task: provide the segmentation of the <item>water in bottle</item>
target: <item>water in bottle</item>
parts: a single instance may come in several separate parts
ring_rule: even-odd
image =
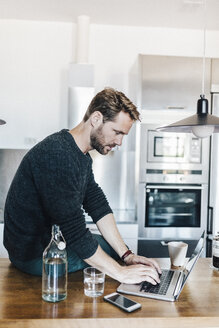
[[[43,300],[50,302],[57,302],[63,300],[67,297],[67,259],[66,244],[63,236],[59,228],[60,227],[56,225],[52,225],[52,238],[49,244],[45,250],[43,254],[43,260],[42,283],[42,296]]]

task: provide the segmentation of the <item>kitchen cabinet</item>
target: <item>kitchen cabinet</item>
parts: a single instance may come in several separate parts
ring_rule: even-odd
[[[71,44],[72,40],[72,27],[65,24],[56,24],[45,22],[36,22],[8,20],[1,22],[1,29],[0,37],[1,43],[0,60],[1,64],[0,85],[0,117],[8,123],[0,128],[0,148],[9,149],[28,149],[48,135],[62,128],[67,126],[68,77],[67,75],[68,63],[70,62],[72,54]]]
[[[151,55],[140,55],[139,59],[140,97],[141,109],[155,110],[168,109],[174,110],[196,112],[196,104],[202,89],[202,58],[192,57],[169,56]],[[210,94],[211,68],[211,59],[206,58],[205,83],[205,94],[208,99]]]
[[[219,85],[219,59],[217,58],[213,58],[212,61],[212,65],[211,80],[211,84],[214,85]],[[213,91],[212,89],[211,91]]]
[[[60,129],[59,116],[55,111],[55,109],[53,113],[47,112],[43,110],[38,110],[30,107],[29,111],[25,111],[25,109],[19,109],[19,105],[16,110],[12,108],[7,111],[2,106],[1,111],[1,117],[6,121],[5,125],[1,126],[0,131],[0,149],[29,149],[44,138],[50,134]]]
[[[63,122],[66,115],[67,101],[67,87],[60,92],[61,84],[58,68],[54,68],[54,72],[51,71],[51,75],[42,69],[38,71],[31,66],[30,71],[23,63],[20,69],[14,67],[14,72],[4,72],[0,77],[0,89],[1,87],[0,104],[1,118],[5,120],[6,124],[0,127],[0,148],[7,149],[28,149],[48,135],[58,130]],[[6,62],[6,67],[12,64]]]
[[[137,250],[138,234],[138,225],[135,223],[131,223],[125,224],[127,223],[117,223],[117,226],[120,233],[124,241],[127,245],[133,252],[137,254]],[[87,223],[87,226],[93,234],[100,234],[100,233],[96,225],[96,224],[91,223]]]

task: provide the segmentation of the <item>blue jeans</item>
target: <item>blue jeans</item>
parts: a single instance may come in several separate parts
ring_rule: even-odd
[[[10,260],[13,264],[16,267],[20,270],[24,272],[29,274],[41,276],[42,274],[42,258],[38,258],[30,261],[25,262],[10,258]],[[74,272],[83,269],[88,266],[89,266],[86,262],[79,258],[77,254],[74,252],[69,253],[68,251],[68,272]],[[93,234],[93,235],[97,240],[102,249],[113,258],[118,261],[119,257],[117,254],[110,245],[106,242],[104,238],[100,235]]]

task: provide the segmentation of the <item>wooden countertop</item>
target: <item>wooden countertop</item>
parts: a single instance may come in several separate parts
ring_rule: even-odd
[[[64,328],[73,327],[82,327],[97,328],[99,327],[110,328],[114,325],[119,328],[126,327],[150,328],[167,327],[219,327],[219,272],[211,268],[211,260],[202,258],[198,261],[193,271],[189,277],[187,283],[178,300],[174,303],[132,296],[128,295],[128,297],[141,303],[142,308],[132,313],[127,313],[112,305],[103,301],[103,296],[96,299],[90,298],[85,296],[83,290],[83,276],[81,271],[74,273],[68,275],[68,296],[66,300],[55,304],[46,302],[41,299],[41,277],[37,277],[22,273],[10,264],[7,259],[0,259],[0,327],[17,327],[19,328],[34,327],[38,328],[43,327],[60,327]],[[105,289],[104,295],[106,295],[115,291],[119,284],[118,282],[106,276]],[[159,261],[162,267],[169,267],[169,259],[160,259]]]

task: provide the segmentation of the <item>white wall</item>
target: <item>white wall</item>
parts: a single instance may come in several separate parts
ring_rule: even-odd
[[[75,51],[75,37],[76,25],[70,23],[25,21],[11,20],[0,20],[0,43],[1,47],[0,56],[0,109],[1,116],[11,121],[15,112],[21,111],[26,114],[26,122],[18,121],[14,122],[14,128],[27,128],[28,118],[31,123],[34,117],[36,124],[29,127],[32,132],[39,123],[43,132],[51,132],[58,127],[66,126],[67,114],[67,102],[68,66],[70,62],[74,61]],[[202,56],[203,50],[203,32],[196,30],[185,30],[120,26],[91,25],[90,32],[90,63],[95,64],[95,86],[97,91],[107,86],[112,86],[125,92],[135,101],[136,95],[136,86],[137,62],[138,54],[153,54],[187,56]],[[219,31],[207,31],[206,57],[219,57]],[[37,118],[47,114],[47,119],[43,122]]]

